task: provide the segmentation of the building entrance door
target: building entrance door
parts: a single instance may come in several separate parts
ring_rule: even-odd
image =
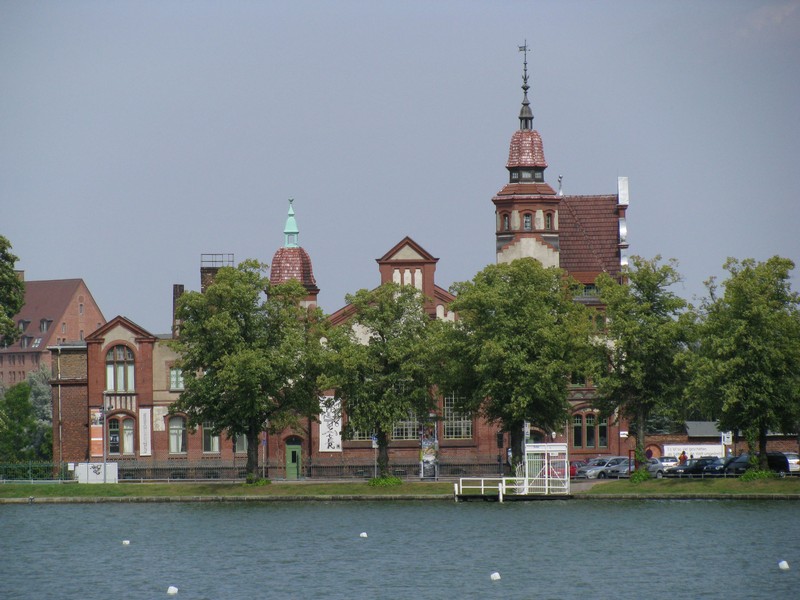
[[[300,443],[295,443],[291,440],[287,440],[286,447],[286,480],[295,480],[300,478],[302,466],[301,447]]]

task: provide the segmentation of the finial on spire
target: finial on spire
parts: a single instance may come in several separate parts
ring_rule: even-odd
[[[526,39],[524,45],[518,46],[518,50],[524,53],[524,60],[523,83],[522,87],[524,94],[519,117],[521,130],[531,130],[532,126],[533,116],[527,94],[530,87],[528,84],[527,61],[527,56],[528,48],[527,41]]]
[[[299,240],[299,230],[294,216],[293,203],[293,199],[289,198],[289,205],[288,214],[284,231],[284,247],[299,247],[298,238]]]
[[[563,175],[559,175],[558,178],[558,191],[557,195],[559,196],[563,196],[563,192],[562,185]]]

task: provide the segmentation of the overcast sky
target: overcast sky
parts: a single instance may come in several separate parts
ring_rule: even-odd
[[[765,259],[776,254],[800,260],[800,1],[671,1],[339,1],[335,2],[169,1],[0,1],[0,225],[29,280],[83,278],[107,319],[122,314],[155,334],[170,331],[172,284],[198,290],[201,253],[228,253],[269,263],[282,242],[289,197],[294,198],[301,245],[310,253],[325,313],[342,307],[345,294],[380,283],[375,261],[407,234],[439,259],[436,282],[443,287],[468,279],[494,259],[494,195],[508,181],[505,165],[521,102],[522,45],[527,39],[532,107],[549,166],[545,179],[555,188],[560,174],[567,194],[615,194],[618,176],[630,177],[629,253],[678,259],[684,281],[679,292],[688,299],[704,294],[703,280],[721,273],[726,257]]]

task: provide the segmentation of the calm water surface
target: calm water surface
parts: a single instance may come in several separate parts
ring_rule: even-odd
[[[675,599],[800,598],[800,521],[797,502],[766,501],[562,501],[519,503],[390,503],[386,502],[225,504],[116,504],[0,506],[0,599],[133,599],[338,598],[433,599],[466,598],[538,599]],[[167,596],[169,585],[179,588],[178,596]],[[777,568],[780,560],[789,562],[789,572]],[[502,576],[498,582],[489,578],[495,570]]]

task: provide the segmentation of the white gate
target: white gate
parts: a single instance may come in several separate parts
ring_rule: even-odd
[[[563,494],[568,495],[570,491],[570,476],[567,444],[559,443],[527,443],[525,447],[523,491],[517,492],[527,494],[541,494],[548,495]]]

